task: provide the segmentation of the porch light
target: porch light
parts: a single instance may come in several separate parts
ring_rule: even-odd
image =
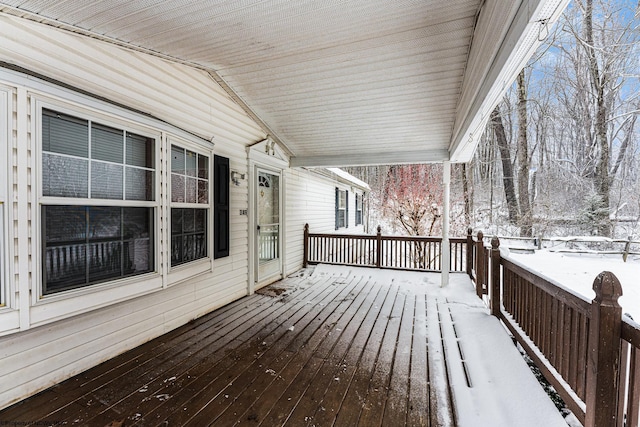
[[[245,174],[241,174],[237,171],[233,170],[235,171],[231,171],[230,178],[231,176],[231,181],[232,181],[234,185],[239,186],[240,184],[240,180],[244,180],[245,178]]]

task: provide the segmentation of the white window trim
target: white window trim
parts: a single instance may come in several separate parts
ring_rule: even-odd
[[[213,143],[168,123],[106,101],[10,69],[0,69],[0,121],[6,121],[6,135],[0,135],[0,174],[7,176],[5,193],[4,214],[0,221],[0,230],[4,226],[4,254],[0,249],[0,262],[4,266],[3,273],[10,277],[19,273],[24,277],[33,272],[29,279],[21,281],[19,289],[14,280],[6,280],[7,306],[0,307],[0,336],[13,333],[96,310],[161,290],[167,277],[163,260],[166,253],[166,243],[161,241],[166,229],[166,210],[169,204],[159,198],[158,194],[165,195],[168,186],[162,175],[166,169],[165,155],[167,133],[193,142],[196,148],[210,154],[210,170],[213,166]],[[155,227],[155,272],[67,291],[41,298],[40,274],[41,262],[39,254],[41,247],[40,210],[41,202],[41,130],[36,120],[37,103],[52,109],[115,126],[121,129],[144,135],[156,134],[156,201],[151,204],[156,207]],[[12,190],[17,183],[21,188],[21,215],[27,215],[27,203],[33,208],[30,217],[32,231],[21,225],[18,253],[14,253],[14,223],[15,196]],[[19,140],[17,165],[21,174],[14,183],[14,136]],[[24,262],[14,266],[14,255],[34,254],[30,265]],[[197,272],[186,267],[183,274],[193,277]],[[32,192],[28,199],[25,194],[27,185]],[[66,197],[58,203],[70,204]],[[209,211],[213,214],[211,194]],[[17,293],[28,296],[18,300]],[[213,264],[212,258],[207,270],[212,270]],[[12,121],[17,110],[17,122]],[[197,262],[185,264],[191,268]],[[31,174],[23,173],[29,167]],[[113,203],[122,206],[121,200]],[[212,239],[209,253],[212,254]],[[177,267],[174,276],[179,274]]]
[[[162,289],[162,278],[159,270],[161,251],[159,241],[156,237],[154,252],[154,271],[147,273],[43,296],[42,277],[42,260],[40,256],[34,258],[34,286],[38,292],[33,292],[31,304],[31,327],[37,325],[87,312],[138,296]],[[162,142],[162,133],[158,130],[123,117],[116,117],[110,114],[101,114],[89,106],[73,104],[66,101],[43,96],[33,96],[31,105],[32,133],[34,140],[34,151],[33,186],[36,190],[37,197],[34,215],[34,238],[38,253],[42,251],[41,206],[53,204],[81,205],[94,204],[93,199],[82,199],[42,196],[42,109],[46,108],[119,128],[134,133],[150,137],[155,139],[155,157],[159,159]],[[155,171],[155,201],[100,200],[101,206],[134,206],[155,208],[153,233],[159,237],[160,229],[160,161],[157,159]]]
[[[193,141],[168,134],[165,140],[164,151],[166,155],[163,161],[163,169],[162,173],[166,189],[163,204],[166,208],[164,219],[164,239],[167,243],[163,258],[164,274],[166,278],[164,285],[166,287],[171,286],[198,275],[213,271],[213,192],[213,161],[214,153],[213,149],[206,149]],[[208,157],[208,204],[206,204],[207,214],[207,256],[203,258],[171,267],[171,208],[204,208],[205,204],[171,202],[172,191],[171,184],[171,149],[172,145],[180,147]]]
[[[5,86],[0,86],[0,133],[0,178],[0,182],[5,182],[0,187],[0,273],[2,277],[2,284],[0,288],[3,303],[0,307],[0,336],[20,331],[20,312],[17,307],[15,282],[10,279],[13,272],[12,253],[13,245],[10,244],[12,233],[12,208],[10,202],[10,196],[13,185],[12,162],[13,157],[11,144],[13,131],[11,127],[11,119],[13,111],[13,89]]]
[[[11,179],[9,161],[12,157],[9,143],[11,131],[9,127],[10,99],[10,93],[8,89],[0,87],[0,154],[0,181],[5,184],[0,186],[0,310],[13,307],[13,301],[9,298],[10,294],[10,284],[8,271],[10,266],[8,253],[9,247],[9,224],[8,220],[9,212],[8,197]]]
[[[348,206],[347,191],[349,190],[338,188],[338,201],[337,212],[341,214],[343,219],[343,224],[337,229],[343,229],[347,228],[348,218],[347,219],[348,211]],[[344,196],[344,201],[343,199]]]

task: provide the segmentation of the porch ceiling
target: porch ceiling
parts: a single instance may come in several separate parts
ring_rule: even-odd
[[[29,18],[166,57],[207,70],[263,128],[264,132],[290,151],[293,166],[325,166],[452,161],[467,161],[471,156],[490,111],[537,44],[545,23],[556,18],[569,0],[418,0],[344,0],[340,1],[224,0],[209,2],[194,0],[117,0],[94,2],[71,0],[55,2],[39,0],[1,0],[0,11]]]

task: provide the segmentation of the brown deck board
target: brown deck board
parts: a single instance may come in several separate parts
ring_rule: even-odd
[[[315,318],[320,317],[321,323],[337,303],[336,298],[350,289],[348,285],[343,288],[334,287],[333,292],[327,294],[318,301],[322,309],[317,314],[312,306],[302,299],[290,310],[284,313],[281,318],[273,322],[275,328],[267,335],[258,340],[249,341],[244,346],[240,347],[233,364],[223,372],[216,370],[218,375],[214,381],[207,384],[198,384],[195,388],[201,391],[197,399],[190,397],[189,404],[190,409],[174,412],[167,420],[169,425],[183,425],[190,424],[198,427],[217,420],[222,412],[243,392],[257,375],[267,375],[277,377],[277,370],[273,369],[272,364],[278,367],[278,358],[289,343],[297,337]],[[221,391],[212,397],[203,391],[210,388]],[[207,380],[207,375],[203,375],[203,382]],[[280,363],[287,359],[282,357]]]
[[[360,354],[381,307],[388,295],[387,289],[380,289],[376,294],[375,301],[367,306],[367,311],[359,313],[361,316],[348,324],[339,337],[330,348],[317,353],[324,361],[313,380],[302,394],[296,407],[289,417],[290,425],[303,425],[314,420],[315,413],[319,410],[326,411],[328,406],[331,412],[330,403],[326,400],[334,396],[327,396],[328,390],[335,384],[348,379],[357,365],[357,358]],[[349,352],[358,354],[349,357]],[[381,286],[375,283],[376,288]]]
[[[268,402],[273,403],[273,397],[281,395],[286,391],[287,387],[309,361],[319,344],[338,329],[340,320],[345,317],[352,304],[354,291],[358,296],[363,295],[362,291],[363,283],[357,283],[347,294],[343,294],[336,300],[337,304],[328,317],[324,319],[313,314],[316,325],[305,328],[292,342],[288,344],[279,357],[274,363],[268,365],[268,369],[273,370],[273,375],[259,375],[249,386],[253,393],[243,393],[226,411],[229,415],[228,420],[222,419],[218,425],[222,426],[245,422],[258,422],[264,412],[259,411],[255,404],[262,399],[263,407],[271,407]]]
[[[429,377],[427,358],[427,352],[426,307],[425,295],[416,295],[413,322],[413,328],[409,382],[407,417],[407,425],[414,426],[429,426],[429,402],[430,397],[428,381]]]
[[[38,423],[48,422],[72,425],[105,426],[112,422],[122,422],[124,426],[282,425],[293,426],[357,425],[376,426],[384,425],[437,426],[436,399],[448,398],[435,394],[430,385],[430,374],[440,379],[446,377],[441,343],[427,343],[427,328],[439,328],[436,314],[428,311],[436,306],[421,289],[404,289],[400,283],[375,281],[375,277],[315,275],[278,282],[274,286],[287,289],[281,296],[253,294],[106,362],[35,396],[0,412],[0,420]]]
[[[271,392],[263,394],[250,408],[251,419],[266,426],[271,422],[278,421],[283,422],[290,419],[292,411],[296,408],[301,409],[300,399],[307,393],[311,393],[318,388],[318,382],[316,378],[335,343],[344,333],[346,327],[351,323],[361,321],[361,313],[366,311],[379,291],[365,282],[363,289],[352,301],[347,311],[338,319],[334,323],[333,319],[323,328],[318,329],[310,340],[310,345],[304,347],[296,352],[296,364],[289,364],[287,369],[283,371],[282,376],[285,380],[284,389],[277,393]],[[313,383],[314,387],[309,387]]]

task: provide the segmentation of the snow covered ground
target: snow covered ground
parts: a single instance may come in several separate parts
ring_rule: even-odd
[[[457,425],[462,427],[567,426],[566,422],[539,384],[504,328],[496,318],[490,315],[484,303],[475,295],[475,290],[466,274],[451,274],[450,283],[446,288],[440,288],[440,274],[381,270],[361,268],[318,265],[313,274],[354,275],[373,276],[377,282],[395,282],[408,292],[425,292],[427,302],[427,323],[426,332],[429,345],[429,354],[432,386],[438,399],[446,399],[447,391],[445,379],[448,375],[455,409]],[[441,369],[446,359],[446,373],[433,371]]]
[[[622,286],[623,294],[619,301],[624,313],[629,313],[636,322],[640,321],[640,257],[629,257],[625,263],[620,255],[608,255],[565,253],[553,252],[539,249],[535,254],[522,254],[510,253],[508,257],[517,262],[532,269],[540,274],[562,286],[582,295],[591,301],[595,295],[592,289],[593,283],[597,275],[604,271],[609,271],[615,274]]]

